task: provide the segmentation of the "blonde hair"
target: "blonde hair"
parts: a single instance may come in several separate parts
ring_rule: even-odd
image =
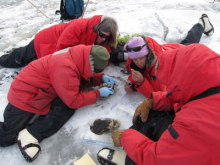
[[[98,25],[94,27],[94,32],[98,33],[98,31],[106,32],[110,32],[110,38],[104,41],[102,44],[103,45],[116,48],[117,44],[117,39],[118,25],[115,19],[107,16],[103,16],[99,24]]]

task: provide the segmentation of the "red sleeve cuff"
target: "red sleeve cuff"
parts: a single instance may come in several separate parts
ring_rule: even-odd
[[[144,80],[142,82],[138,82],[135,84],[135,88],[139,88],[145,81],[145,77]]]
[[[99,90],[94,90],[95,93],[97,98],[100,97],[100,93]]]

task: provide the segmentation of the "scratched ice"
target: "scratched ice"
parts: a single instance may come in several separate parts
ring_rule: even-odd
[[[215,34],[210,37],[202,36],[200,43],[204,44],[220,54],[219,40],[220,32],[218,29],[220,25],[219,17],[220,5],[219,1],[207,0],[174,0],[165,1],[163,0],[153,0],[149,1],[143,0],[136,1],[132,0],[122,0],[118,1],[108,0],[109,1],[91,0],[87,8],[84,17],[88,18],[98,14],[103,14],[115,17],[119,24],[119,31],[121,35],[138,33],[150,36],[160,43],[178,43],[186,36],[187,32],[198,20],[203,13],[208,14],[215,28]],[[132,115],[137,105],[143,101],[144,97],[137,92],[125,96],[112,110],[111,108],[125,93],[123,86],[128,76],[120,72],[121,67],[110,65],[103,73],[113,77],[118,81],[118,85],[114,94],[108,98],[99,98],[95,104],[78,109],[72,118],[67,122],[63,128],[50,138],[44,140],[41,144],[42,154],[32,165],[68,165],[81,157],[87,152],[98,165],[96,156],[97,152],[106,144],[112,144],[111,132],[107,132],[101,135],[97,135],[91,132],[89,128],[90,124],[97,118],[112,118],[120,120],[122,125],[117,129],[125,129],[131,126]],[[24,46],[30,42],[38,31],[47,27],[60,23],[60,16],[54,14],[59,8],[60,0],[44,0],[32,1],[36,6],[50,18],[53,20],[52,24],[48,19],[27,1],[17,0],[8,0],[6,1],[0,1],[1,9],[2,13],[0,18],[2,22],[0,26],[0,56],[16,47]],[[4,109],[7,104],[7,93],[14,76],[19,72],[21,68],[17,69],[0,69],[0,121],[3,121],[3,115]],[[16,144],[5,148],[0,148],[0,165],[28,165],[22,156]],[[94,144],[83,143],[83,139],[89,139]],[[103,145],[98,145],[94,140]]]

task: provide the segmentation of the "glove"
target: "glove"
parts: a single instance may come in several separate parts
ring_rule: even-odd
[[[117,84],[116,80],[115,80],[112,78],[108,76],[103,76],[102,78],[103,82],[105,82],[108,86],[112,88],[114,85],[118,85]]]
[[[100,96],[104,97],[108,97],[109,95],[114,93],[114,90],[111,88],[103,87],[99,89],[100,95]]]
[[[133,124],[136,124],[137,122],[138,117],[141,116],[142,123],[143,122],[145,123],[147,121],[150,109],[154,108],[153,107],[152,105],[153,101],[152,99],[147,99],[142,102],[144,103],[142,103],[137,107],[133,116]]]
[[[123,133],[125,130],[116,130],[112,132],[112,137],[114,146],[117,147],[121,147],[121,137]]]

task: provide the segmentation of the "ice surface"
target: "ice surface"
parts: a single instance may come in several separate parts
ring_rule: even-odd
[[[112,16],[118,21],[119,27],[119,31],[122,35],[129,34],[138,33],[150,36],[162,44],[170,42],[179,43],[186,35],[188,30],[199,20],[200,16],[204,13],[208,14],[211,21],[215,28],[214,36],[208,37],[203,35],[200,43],[204,44],[218,53],[220,53],[220,23],[219,19],[220,3],[212,0],[150,0],[152,1],[140,0],[136,1],[132,0],[90,0],[84,16],[86,18],[99,14]],[[117,119],[121,121],[121,125],[118,129],[125,129],[131,126],[132,115],[137,105],[143,101],[145,97],[139,93],[127,94],[112,110],[111,108],[125,93],[123,86],[128,76],[120,72],[121,67],[110,65],[103,73],[113,77],[118,81],[118,85],[114,94],[107,98],[99,98],[96,104],[88,106],[78,109],[74,115],[65,125],[62,129],[52,136],[41,143],[42,153],[40,157],[31,164],[36,165],[68,165],[81,157],[87,152],[97,164],[96,153],[104,146],[94,145],[82,143],[83,138],[109,143],[112,143],[111,136],[111,132],[104,133],[103,135],[96,135],[90,131],[89,126],[95,119],[107,117]],[[32,1],[42,12],[51,19],[47,18],[27,1],[17,0],[9,0],[5,1],[1,0],[0,2],[2,15],[0,17],[1,22],[0,27],[0,56],[16,47],[24,46],[30,42],[38,31],[47,27],[60,23],[59,16],[54,14],[59,8],[60,0],[44,0]],[[13,78],[21,69],[0,69],[0,121],[3,121],[3,115],[4,109],[7,104],[7,93]],[[24,165],[28,164],[22,156],[17,145],[4,148],[0,148],[0,165]],[[156,16],[158,16],[169,29],[169,33],[166,37],[166,41],[164,41],[164,28]]]

